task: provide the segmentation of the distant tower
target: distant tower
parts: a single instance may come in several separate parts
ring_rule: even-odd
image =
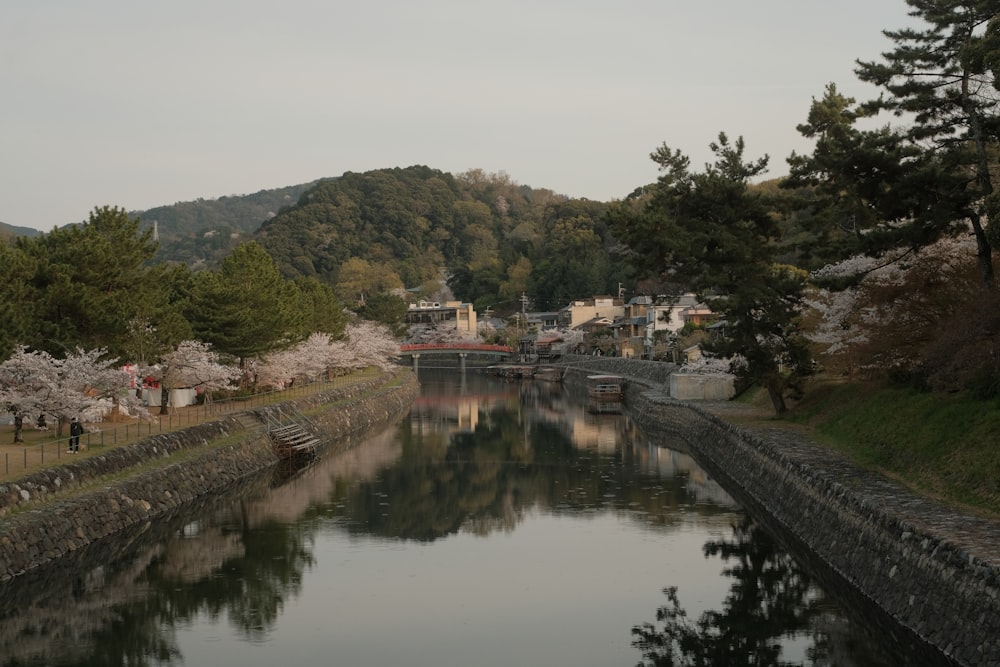
[[[153,238],[154,242],[159,240],[158,235],[158,221],[154,220],[153,223]]]

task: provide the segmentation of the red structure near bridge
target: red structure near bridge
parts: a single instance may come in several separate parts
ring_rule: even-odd
[[[419,344],[404,344],[399,347],[402,354],[408,354],[426,352],[469,352],[513,354],[515,350],[509,346],[493,344],[459,343],[423,343]]]

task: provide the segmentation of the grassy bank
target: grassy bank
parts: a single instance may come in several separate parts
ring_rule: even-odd
[[[781,420],[805,429],[817,440],[845,454],[859,465],[880,471],[924,495],[1000,517],[1000,402],[975,399],[967,393],[925,393],[873,383],[817,383],[809,389],[805,398]],[[754,405],[767,399],[756,393],[744,399]]]

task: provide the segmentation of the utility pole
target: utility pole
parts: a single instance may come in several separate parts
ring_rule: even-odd
[[[490,328],[490,323],[491,307],[487,306],[484,311],[485,318],[483,322],[481,327],[485,335],[489,334]]]
[[[521,312],[519,318],[519,338],[518,342],[519,352],[521,347],[520,336],[521,336],[520,327],[523,326],[525,335],[527,332],[527,326],[526,307],[528,302],[528,298],[525,292],[523,292],[520,298],[521,306]],[[521,355],[523,362],[524,360],[523,355]]]

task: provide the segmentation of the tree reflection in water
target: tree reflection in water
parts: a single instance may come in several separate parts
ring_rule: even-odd
[[[639,667],[709,667],[721,665],[755,667],[805,665],[898,665],[894,657],[872,654],[871,644],[860,648],[839,632],[829,604],[790,555],[778,548],[772,538],[747,514],[734,526],[732,540],[708,541],[702,549],[706,557],[720,557],[726,565],[721,574],[734,579],[721,611],[707,610],[693,621],[681,605],[677,586],[664,588],[668,602],[656,611],[656,624],[646,622],[632,628],[633,644],[644,655]],[[787,640],[811,635],[811,646],[805,651],[808,662],[791,662],[783,656]]]
[[[236,656],[243,644],[267,644],[298,657],[294,632],[296,612],[322,624],[334,605],[310,593],[341,580],[333,575],[354,572],[377,589],[385,582],[378,568],[348,570],[350,561],[383,556],[390,564],[406,544],[442,542],[442,554],[457,555],[451,574],[468,562],[454,536],[509,533],[541,516],[574,522],[613,515],[619,519],[611,540],[647,531],[653,539],[694,528],[702,535],[737,521],[730,539],[713,539],[702,547],[705,557],[719,557],[732,584],[723,608],[689,620],[676,588],[666,589],[667,603],[657,611],[657,622],[632,629],[632,644],[642,652],[643,665],[788,665],[791,644],[819,665],[895,665],[907,662],[841,659],[874,652],[868,642],[861,647],[857,629],[758,525],[743,517],[726,493],[687,456],[648,444],[626,415],[594,417],[561,393],[530,396],[494,391],[490,382],[477,393],[457,394],[462,410],[444,411],[452,394],[442,393],[430,406],[383,433],[364,435],[362,446],[320,459],[306,470],[266,475],[80,552],[0,586],[0,666],[53,665],[151,665],[198,664],[191,648]],[[621,619],[641,614],[658,587],[662,551],[648,557],[653,573],[627,580],[644,596],[626,613],[601,611],[599,624],[614,638],[614,654],[629,663],[636,657]],[[606,567],[622,570],[603,547],[593,554],[577,548],[564,557],[594,564],[544,602],[546,611],[589,590],[588,577]],[[397,639],[410,651],[411,635],[382,633],[385,611],[372,604],[370,625],[358,624],[387,645]],[[300,649],[329,662],[340,648],[325,635]],[[470,608],[491,607],[495,592],[466,601]],[[536,553],[530,536],[515,557],[526,561]],[[550,633],[559,620],[549,613],[537,625]],[[437,654],[408,664],[443,664]],[[599,594],[618,601],[621,591],[605,588]],[[538,654],[561,644],[541,639]],[[698,562],[699,538],[687,543]],[[519,601],[520,590],[504,589],[499,592]],[[504,638],[502,629],[490,623],[488,634]],[[346,616],[365,615],[349,602]],[[446,623],[441,636],[451,638],[456,629]],[[530,615],[513,605],[515,621]],[[495,569],[486,569],[481,579],[497,578]],[[605,640],[579,636],[579,644]],[[405,571],[420,573],[409,560]],[[356,539],[358,551],[343,547]],[[580,635],[570,622],[567,634]]]

